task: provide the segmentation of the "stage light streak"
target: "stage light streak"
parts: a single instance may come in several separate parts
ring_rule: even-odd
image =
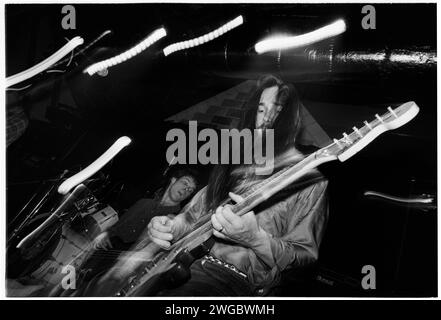
[[[132,58],[137,55],[167,35],[165,28],[160,28],[151,33],[150,35],[133,47],[116,56],[93,64],[85,69],[83,72],[87,73],[91,76],[99,71],[103,70],[121,63]]]
[[[336,55],[336,60],[344,62],[380,62],[385,60],[387,56],[384,50],[379,52],[375,52],[371,53],[367,52],[350,52]]]
[[[381,64],[383,68],[390,66],[393,67],[408,67],[412,68],[417,67],[427,67],[436,66],[437,57],[435,51],[426,51],[416,48],[410,49],[396,49],[388,51],[384,49],[376,51],[350,51],[333,54],[331,50],[326,50],[308,49],[305,53],[309,61],[317,62],[331,60],[340,64],[350,64],[377,65]]]
[[[260,54],[272,51],[288,49],[292,49],[312,44],[338,35],[346,31],[346,25],[344,21],[340,19],[333,23],[324,27],[302,35],[286,37],[286,36],[273,37],[265,40],[263,40],[257,43],[254,48],[257,53]]]
[[[131,139],[127,136],[123,136],[118,139],[110,148],[97,159],[92,163],[81,171],[69,178],[64,181],[58,188],[58,193],[65,195],[72,189],[96,173],[118,154],[120,151],[131,143]]]
[[[390,57],[390,61],[395,63],[399,63],[414,64],[414,65],[419,64],[436,63],[436,53],[424,52],[410,52],[403,50],[396,50],[391,53]]]
[[[234,29],[243,24],[243,16],[239,16],[234,19],[220,27],[209,33],[196,38],[172,44],[163,49],[164,56],[167,56],[173,53],[178,51],[187,49],[198,46],[213,40]]]
[[[33,77],[38,74],[42,72],[50,67],[60,60],[78,46],[83,44],[84,40],[78,36],[71,40],[56,52],[45,60],[30,68],[17,74],[11,76],[6,79],[6,87],[9,87]]]

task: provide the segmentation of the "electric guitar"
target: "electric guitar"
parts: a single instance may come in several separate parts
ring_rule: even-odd
[[[232,211],[240,216],[250,211],[255,207],[308,173],[314,168],[326,162],[337,160],[343,162],[350,158],[384,132],[398,128],[410,121],[418,114],[419,108],[415,102],[407,102],[394,109],[388,106],[388,111],[382,115],[375,114],[375,119],[370,122],[364,121],[364,125],[359,128],[353,127],[350,134],[343,133],[343,137],[339,139],[334,139],[331,144],[307,156],[303,160],[281,170],[264,181],[254,191],[244,196],[244,201],[232,206]],[[118,296],[131,296],[148,295],[153,289],[155,281],[168,271],[172,269],[179,269],[183,270],[192,263],[191,253],[212,236],[211,214],[206,214],[200,220],[196,228],[176,242],[166,251],[162,250],[154,243],[150,243],[144,248],[135,253],[130,253],[130,256],[123,257],[117,270],[121,270],[122,275],[130,269],[132,273],[123,275],[129,280],[118,284],[114,294]]]

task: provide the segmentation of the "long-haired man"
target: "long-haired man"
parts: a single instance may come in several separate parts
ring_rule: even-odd
[[[255,210],[239,217],[233,213],[230,205],[222,205],[229,198],[236,202],[243,201],[241,195],[258,187],[260,182],[269,176],[256,174],[256,165],[234,164],[219,164],[213,169],[207,186],[198,192],[180,214],[173,218],[162,216],[154,217],[148,226],[148,232],[150,239],[165,250],[175,241],[192,230],[202,216],[210,213],[215,242],[208,255],[192,264],[191,269],[191,279],[178,288],[160,291],[161,296],[251,296],[259,292],[266,292],[279,282],[283,269],[304,267],[317,260],[319,247],[327,219],[327,181],[315,169],[311,174],[310,183],[305,184],[300,188],[295,186],[289,187],[258,206]],[[304,157],[298,147],[297,139],[301,126],[300,111],[301,103],[294,87],[275,76],[269,75],[259,79],[255,92],[249,101],[239,129],[255,129],[263,133],[270,129],[274,130],[274,167],[276,171]]]

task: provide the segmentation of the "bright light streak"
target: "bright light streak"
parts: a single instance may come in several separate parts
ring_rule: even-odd
[[[374,62],[372,61],[379,62],[384,61],[386,58],[386,53],[382,51],[382,52],[371,53],[359,52],[350,52],[336,55],[336,60],[338,60],[344,62]]]
[[[200,37],[172,44],[163,49],[164,55],[167,56],[177,51],[178,51],[198,46],[215,39],[219,37],[233,29],[243,24],[243,16],[239,16],[231,21],[225,24],[219,28],[211,32]]]
[[[398,63],[419,64],[426,64],[430,62],[435,61],[436,63],[436,54],[430,53],[419,52],[409,53],[393,52],[390,56],[390,61],[393,62]]]
[[[87,73],[91,76],[99,71],[103,70],[123,62],[137,55],[152,45],[159,40],[167,35],[165,28],[161,28],[156,30],[152,33],[146,38],[136,45],[130,49],[116,56],[96,63],[86,68],[83,72]]]
[[[24,81],[31,78],[47,69],[54,64],[60,60],[78,46],[83,44],[84,40],[78,36],[71,40],[56,52],[45,60],[30,68],[17,74],[12,75],[6,79],[6,87],[9,87]]]
[[[82,170],[71,177],[65,180],[58,188],[58,193],[65,195],[72,189],[93,175],[103,167],[111,160],[124,148],[131,143],[131,139],[127,136],[123,136],[118,139],[110,148],[97,159],[87,167]]]
[[[259,42],[255,45],[255,51],[259,54],[271,51],[296,48],[304,46],[321,41],[325,39],[333,37],[342,33],[346,31],[346,25],[344,21],[340,19],[335,22],[331,24],[311,32],[302,35],[287,37],[280,37],[267,39]]]

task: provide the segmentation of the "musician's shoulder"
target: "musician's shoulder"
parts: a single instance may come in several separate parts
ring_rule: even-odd
[[[311,170],[311,178],[313,179],[314,183],[315,184],[313,185],[326,187],[327,186],[329,182],[328,177],[319,170],[320,169],[315,168]]]
[[[194,200],[196,200],[202,197],[203,199],[206,195],[207,190],[207,186],[202,187],[201,189],[197,191],[193,197]]]
[[[304,192],[308,193],[314,191],[318,191],[323,190],[323,191],[328,188],[329,181],[327,177],[319,170],[316,168],[314,168],[306,175],[301,180],[294,184],[300,192]]]
[[[328,181],[328,179],[324,173],[319,169],[317,168],[313,168],[310,172],[311,176],[317,178],[317,181]]]

